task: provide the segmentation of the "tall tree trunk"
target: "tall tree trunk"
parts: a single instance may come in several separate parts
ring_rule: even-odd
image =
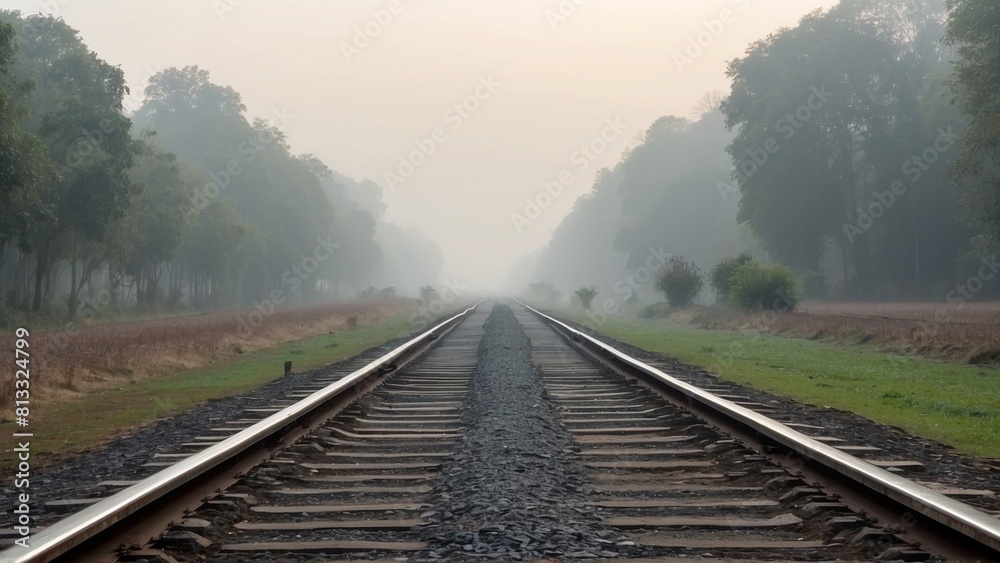
[[[77,283],[78,266],[77,262],[78,244],[74,241],[72,244],[72,250],[70,259],[71,269],[71,276],[70,291],[67,303],[69,319],[75,319],[78,306]]]
[[[6,250],[10,239],[5,237],[0,243],[0,307],[6,299],[6,282],[7,278],[4,274],[4,266]]]
[[[18,251],[17,257],[16,270],[15,294],[19,301],[28,294],[28,288],[29,284],[28,277],[28,258],[23,252]]]
[[[842,252],[842,264],[843,286],[843,291],[845,296],[850,296],[851,282],[849,272],[849,252],[848,247],[849,241],[845,240],[847,238],[842,236],[839,245]]]
[[[48,271],[49,265],[48,251],[47,244],[43,244],[38,250],[36,261],[36,268],[34,284],[34,289],[32,307],[33,312],[38,313],[41,307],[43,294],[44,282]]]
[[[919,297],[922,289],[920,277],[921,273],[921,248],[919,236],[919,230],[915,223],[914,228],[914,295]]]
[[[59,276],[59,265],[57,260],[52,258],[50,254],[49,265],[45,274],[45,288],[43,296],[43,301],[48,302],[52,299],[54,299],[56,294],[56,282]]]

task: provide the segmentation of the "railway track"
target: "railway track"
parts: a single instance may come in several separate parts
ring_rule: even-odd
[[[258,407],[237,419],[212,425],[204,435],[150,461],[151,476],[144,480],[101,484],[111,495],[101,499],[66,499],[65,508],[79,511],[34,536],[31,550],[12,548],[0,553],[2,561],[97,560],[148,561],[301,561],[347,558],[398,560],[534,560],[591,559],[847,561],[1000,560],[1000,521],[953,499],[978,493],[954,488],[932,491],[905,478],[921,468],[911,460],[887,458],[878,448],[833,440],[820,428],[775,422],[782,415],[766,404],[755,404],[724,387],[700,389],[662,373],[525,306],[486,304],[470,309],[353,373],[298,389],[279,404]]]

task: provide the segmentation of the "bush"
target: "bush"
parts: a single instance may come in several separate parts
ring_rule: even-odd
[[[740,254],[739,256],[725,259],[715,266],[710,273],[711,282],[718,295],[717,300],[719,304],[727,304],[730,296],[732,280],[736,271],[743,265],[752,261],[752,258],[746,254]]]
[[[672,307],[688,307],[701,291],[704,286],[704,276],[698,267],[693,262],[680,257],[672,257],[668,263],[657,275],[657,288],[664,293]]]
[[[591,306],[593,300],[599,292],[596,287],[592,286],[578,289],[574,293],[580,301],[582,306],[586,310],[590,310]]]
[[[780,265],[773,265],[767,266],[751,261],[739,267],[736,271],[732,279],[730,296],[733,304],[749,310],[769,310],[783,312],[794,310],[797,303],[797,295],[795,277],[789,269]]]

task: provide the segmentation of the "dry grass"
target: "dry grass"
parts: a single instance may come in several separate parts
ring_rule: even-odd
[[[778,315],[750,314],[708,309],[700,310],[699,314],[673,320],[708,328],[748,329],[776,334],[845,343],[872,344],[891,351],[976,364],[992,364],[1000,361],[1000,302],[983,302],[958,305],[927,303],[803,303],[795,313]]]
[[[412,309],[415,301],[400,298],[387,300],[329,304],[306,308],[277,309],[257,328],[249,331],[244,323],[253,311],[233,311],[178,317],[79,327],[30,334],[31,400],[59,401],[87,392],[170,372],[206,366],[222,359],[307,337],[365,324]],[[14,336],[0,334],[0,348],[10,352],[7,360],[0,363],[0,419],[8,419],[12,413],[14,369]]]

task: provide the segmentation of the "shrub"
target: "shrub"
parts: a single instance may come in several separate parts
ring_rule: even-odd
[[[698,296],[704,285],[704,276],[698,267],[693,262],[680,257],[672,257],[668,263],[657,275],[657,288],[664,293],[672,307],[687,307]]]
[[[792,272],[786,267],[779,265],[771,265],[767,266],[751,261],[739,267],[734,274],[731,285],[731,297],[733,304],[749,310],[769,310],[781,312],[790,311],[794,309],[797,303],[797,296],[795,278]]]
[[[732,281],[735,273],[739,267],[753,260],[748,254],[741,254],[736,257],[727,258],[723,260],[713,268],[710,274],[712,285],[718,294],[717,301],[721,304],[727,304],[730,296]]]
[[[597,287],[591,286],[578,289],[574,293],[580,301],[585,310],[590,310],[593,299],[599,294]]]

